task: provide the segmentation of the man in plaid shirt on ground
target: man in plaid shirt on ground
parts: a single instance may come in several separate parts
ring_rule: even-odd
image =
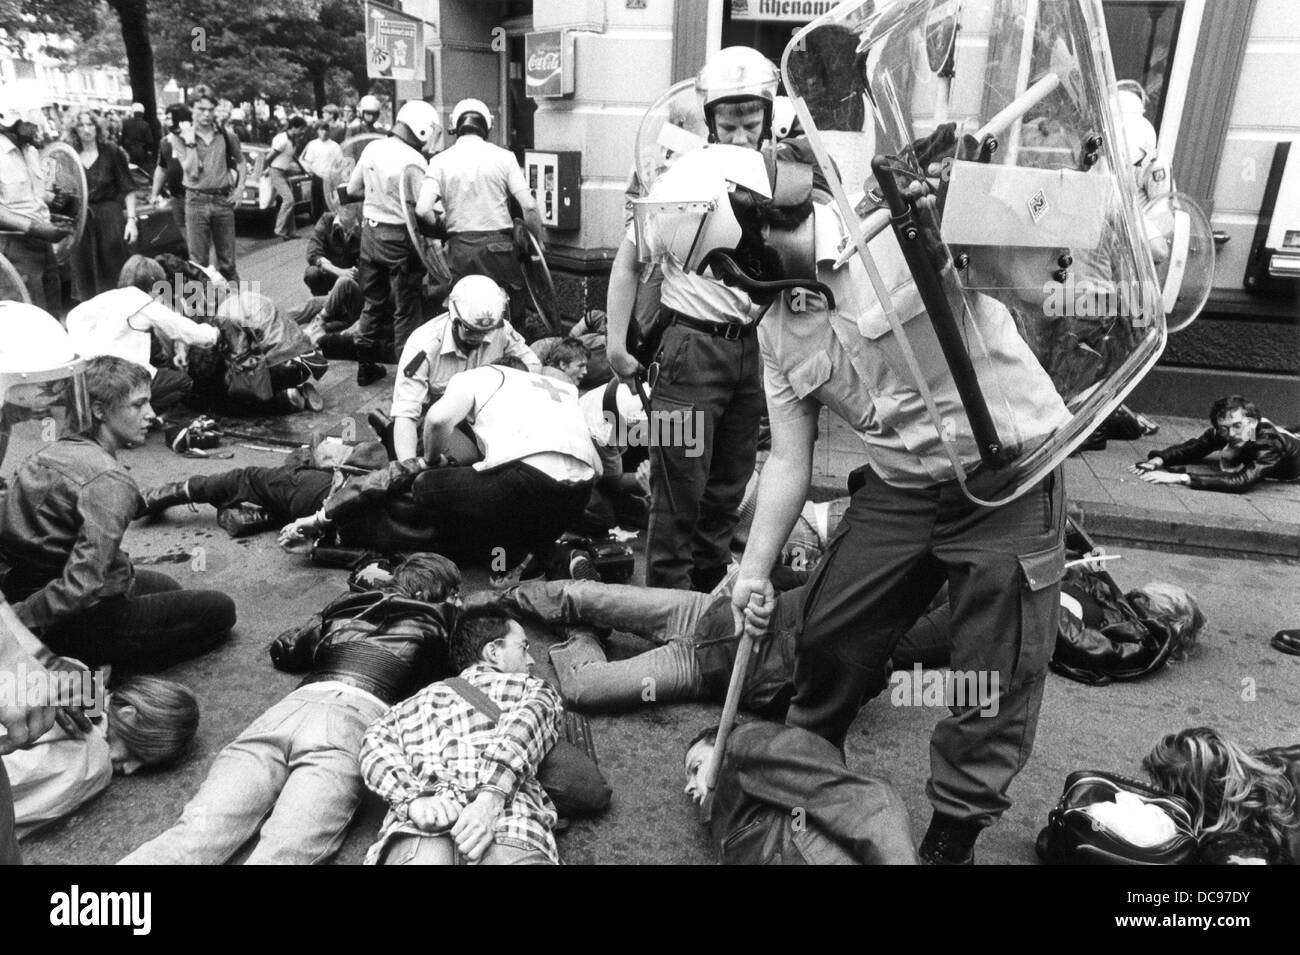
[[[367,854],[367,864],[455,864],[465,860],[490,864],[559,864],[552,831],[557,821],[556,810],[537,779],[538,765],[560,735],[561,698],[550,686],[528,674],[533,665],[522,626],[496,607],[465,611],[451,639],[451,661],[465,681],[487,695],[502,711],[496,723],[448,685],[438,681],[388,712],[367,730],[360,752],[362,773],[368,786],[390,804],[378,841]]]

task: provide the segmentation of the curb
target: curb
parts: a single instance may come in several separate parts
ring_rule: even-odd
[[[1092,538],[1109,544],[1171,550],[1177,552],[1255,559],[1277,559],[1300,562],[1300,533],[1293,529],[1278,530],[1280,525],[1234,517],[1199,515],[1193,520],[1164,511],[1079,500],[1072,500],[1084,513],[1083,527]],[[810,488],[810,499],[821,501],[842,497],[845,492],[842,486],[819,484]]]
[[[1162,511],[1083,501],[1075,501],[1084,513],[1084,527],[1090,536],[1110,543],[1170,549],[1176,551],[1248,558],[1272,558],[1300,561],[1300,536],[1293,529],[1279,530],[1279,525],[1236,517],[1200,515],[1193,521]]]

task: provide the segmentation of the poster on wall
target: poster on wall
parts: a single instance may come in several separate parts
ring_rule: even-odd
[[[525,74],[527,95],[534,99],[566,96],[573,93],[573,36],[568,30],[529,32],[525,37]]]
[[[420,19],[367,0],[365,7],[367,74],[370,78],[423,81],[426,75],[426,60],[424,38],[426,27],[431,27],[431,32],[436,35],[437,27]]]

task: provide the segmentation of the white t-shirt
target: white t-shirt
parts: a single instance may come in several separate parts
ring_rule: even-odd
[[[66,328],[78,355],[87,358],[103,355],[114,355],[149,369],[152,378],[157,370],[149,363],[152,331],[169,341],[198,346],[215,346],[219,333],[215,326],[197,324],[138,288],[128,287],[104,292],[69,311],[66,320]]]
[[[575,388],[572,383],[512,369],[488,366],[458,374],[448,385],[447,396],[469,393],[473,405],[466,419],[472,425],[484,459],[472,466],[478,470],[486,470],[520,460],[560,482],[577,483],[589,480],[601,472],[599,462]]]

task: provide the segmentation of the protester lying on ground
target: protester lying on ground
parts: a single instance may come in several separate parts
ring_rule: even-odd
[[[273,658],[284,668],[308,672],[300,686],[260,716],[218,754],[205,780],[173,826],[120,861],[124,864],[223,864],[255,835],[260,836],[246,864],[316,864],[326,861],[338,850],[364,793],[357,760],[363,733],[385,710],[438,677],[447,676],[447,635],[457,610],[460,571],[453,563],[434,553],[413,554],[394,569],[392,584],[386,589],[342,596],[305,626],[283,633],[272,647]]]
[[[341,482],[343,473],[366,473],[387,466],[387,456],[377,441],[362,442],[354,446],[327,440],[314,447],[302,447],[289,453],[284,464],[276,467],[244,467],[214,474],[197,474],[183,480],[142,490],[144,503],[140,516],[157,516],[168,508],[184,504],[209,504],[216,508],[218,524],[235,538],[282,526],[297,519],[313,515],[322,507],[336,480]]]
[[[155,677],[130,677],[121,681],[107,696],[103,719],[83,734],[56,724],[30,748],[5,755],[4,764],[13,788],[18,836],[23,837],[45,824],[70,815],[110,786],[113,775],[131,775],[143,768],[160,768],[177,761],[187,752],[199,725],[199,706],[194,694],[182,684]]]
[[[1300,478],[1300,437],[1262,417],[1257,406],[1239,395],[1230,395],[1217,400],[1210,409],[1210,427],[1198,437],[1163,450],[1150,452],[1147,460],[1134,464],[1130,469],[1148,483],[1186,485],[1196,489],[1242,493],[1264,480],[1293,481]],[[1184,465],[1199,463],[1216,451],[1222,475],[1183,472]]]
[[[721,701],[725,698],[738,644],[730,606],[730,588],[723,586],[710,595],[685,590],[609,584],[589,579],[525,582],[485,598],[524,618],[552,626],[568,626],[570,637],[549,650],[564,701],[581,709],[620,709],[687,701]],[[771,614],[754,634],[759,638],[742,687],[741,708],[774,719],[782,718],[793,694],[793,664],[797,631],[805,587],[778,594]],[[901,638],[893,654],[894,669],[909,670],[913,665],[932,666],[949,656],[948,609],[943,605],[923,617]],[[595,630],[607,636],[612,629],[634,633],[660,646],[634,657],[610,662]],[[864,703],[883,687],[863,696]]]
[[[722,864],[763,865],[830,864],[917,865],[907,812],[899,793],[886,780],[853,772],[845,766],[843,755],[833,744],[806,730],[769,722],[752,722],[739,725],[730,733],[708,811],[711,841]],[[704,803],[707,785],[704,776],[713,754],[718,731],[716,726],[699,733],[688,745],[685,756],[686,793],[698,804]]]
[[[212,591],[186,591],[166,575],[135,569],[120,545],[128,524],[136,517],[143,500],[133,479],[117,458],[118,451],[142,444],[155,417],[149,403],[150,378],[144,367],[115,356],[100,356],[86,364],[84,387],[90,410],[90,423],[83,433],[66,434],[37,451],[18,468],[0,506],[0,560],[10,567],[0,586],[22,621],[53,651],[95,667],[112,664],[133,671],[156,671],[204,652],[223,639],[235,622],[235,607],[228,596]]]
[[[447,299],[447,312],[419,326],[410,336],[399,360],[391,408],[394,460],[403,461],[417,456],[421,422],[432,404],[441,398],[453,377],[460,372],[493,364],[507,356],[519,359],[530,373],[541,373],[541,363],[507,320],[510,306],[505,292],[493,280],[481,275],[470,275],[456,283]]]
[[[562,707],[559,696],[545,682],[529,675],[533,666],[523,628],[503,611],[491,607],[464,611],[451,638],[451,664],[470,688],[485,694],[502,712],[495,721],[447,682],[435,683],[387,712],[367,730],[361,748],[361,770],[367,786],[390,805],[378,838],[365,857],[368,864],[456,864],[461,858],[485,864],[558,864],[553,832],[557,819],[556,809],[536,777],[542,759],[559,738]]]
[[[337,528],[340,543],[384,550],[411,550],[423,546],[485,562],[502,547],[513,567],[525,553],[549,556],[559,535],[581,516],[600,466],[573,385],[508,367],[506,357],[496,364],[463,372],[449,382],[445,395],[431,407],[425,421],[424,444],[427,459],[408,459],[362,478],[350,478],[332,494],[316,515],[293,522],[281,531],[280,544],[291,547]],[[445,454],[462,422],[471,424],[484,459],[466,467]]]
[[[1238,834],[1262,839],[1269,848],[1269,863],[1300,863],[1300,745],[1249,752],[1210,727],[1197,727],[1165,735],[1143,761],[1143,767],[1156,786],[1189,802],[1196,835],[1203,845],[1207,840]]]
[[[116,355],[142,367],[152,376],[150,402],[156,412],[164,412],[190,396],[194,382],[186,372],[189,346],[213,347],[218,341],[218,329],[212,325],[197,324],[169,307],[170,296],[160,300],[154,297],[157,290],[168,288],[168,277],[156,260],[133,254],[123,266],[116,289],[102,293],[72,309],[66,319],[66,328],[79,355],[85,359],[101,355]],[[149,360],[155,334],[172,354],[172,367],[154,367]]]

